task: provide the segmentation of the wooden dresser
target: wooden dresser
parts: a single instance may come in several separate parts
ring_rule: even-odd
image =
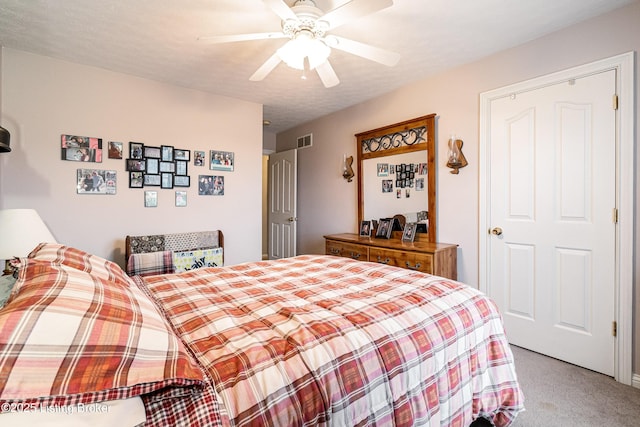
[[[399,267],[411,269],[456,280],[457,276],[457,245],[453,244],[427,242],[423,241],[404,242],[399,239],[385,239],[369,237],[363,237],[353,233],[325,235],[326,245],[326,254],[351,258],[356,260],[382,263]]]

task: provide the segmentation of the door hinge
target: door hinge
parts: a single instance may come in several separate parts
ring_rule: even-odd
[[[612,101],[612,105],[614,110],[618,110],[618,95],[614,93]]]
[[[613,321],[612,324],[612,333],[613,337],[617,337],[617,321]]]
[[[618,210],[617,208],[613,208],[612,217],[613,223],[616,224],[618,223]]]

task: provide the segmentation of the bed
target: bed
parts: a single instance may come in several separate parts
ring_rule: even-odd
[[[404,269],[323,255],[303,255],[285,259],[192,269],[181,272],[129,276],[115,263],[60,244],[42,244],[22,261],[17,281],[5,306],[0,311],[0,423],[5,426],[9,416],[31,413],[77,412],[110,413],[105,402],[141,402],[145,419],[130,422],[148,426],[390,426],[467,426],[481,419],[498,426],[509,426],[524,407],[510,351],[495,304],[478,291],[458,282]]]

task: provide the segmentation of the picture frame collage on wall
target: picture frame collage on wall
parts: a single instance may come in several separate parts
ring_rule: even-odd
[[[129,188],[159,187],[162,189],[172,189],[176,187],[190,187],[190,177],[188,174],[188,164],[190,160],[190,150],[182,149],[177,149],[173,146],[166,145],[154,146],[146,145],[140,142],[129,142],[129,157],[126,161],[126,169],[129,173]]]
[[[125,170],[128,174],[128,186],[133,189],[142,188],[179,189],[175,191],[175,207],[187,207],[187,193],[186,188],[191,187],[191,178],[189,174],[189,164],[191,160],[191,150],[178,148],[170,145],[147,145],[141,142],[129,141],[128,156],[125,160]],[[65,134],[61,134],[61,159],[67,161],[102,163],[103,158],[102,138]],[[77,194],[117,194],[117,172],[113,170],[104,170],[84,167],[77,169],[76,175]],[[224,195],[224,175],[198,174],[198,195]],[[209,150],[209,170],[233,172],[235,164],[235,154],[229,151]],[[124,159],[125,148],[123,142],[109,141],[107,153],[109,159]],[[158,191],[149,189],[145,190],[144,207],[158,207]],[[193,167],[203,167],[206,163],[206,151],[194,150]]]
[[[406,198],[410,197],[410,193],[409,189],[415,189],[415,191],[425,191],[425,180],[424,176],[428,173],[426,163],[405,163],[397,164],[377,163],[377,176],[385,179],[381,179],[381,189],[382,193],[392,193],[395,186],[396,191],[396,197],[401,199],[403,190]],[[391,175],[395,175],[395,179],[391,179]]]

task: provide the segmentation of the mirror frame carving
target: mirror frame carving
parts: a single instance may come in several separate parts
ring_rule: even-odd
[[[435,122],[436,114],[431,114],[356,134],[357,144],[358,178],[358,219],[357,230],[364,219],[364,202],[363,197],[364,191],[363,160],[385,157],[393,155],[419,151],[426,151],[427,174],[427,196],[428,224],[427,233],[416,233],[416,241],[436,242],[436,183]],[[402,232],[395,231],[392,238],[401,238]]]

